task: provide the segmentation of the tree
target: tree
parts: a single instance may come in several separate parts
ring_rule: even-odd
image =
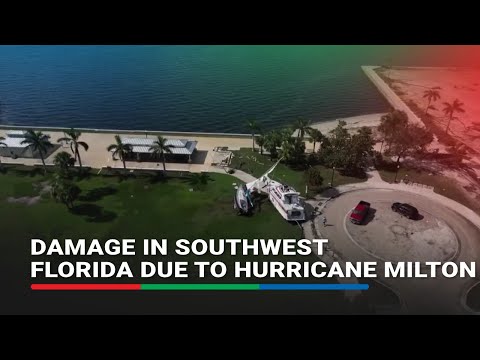
[[[425,111],[425,115],[427,115],[429,108],[430,110],[430,105],[432,101],[435,102],[441,97],[439,93],[438,89],[441,89],[438,87],[434,87],[430,89],[424,91],[424,93],[423,97],[428,99],[428,103]]]
[[[208,173],[204,172],[200,172],[202,173],[191,173],[188,180],[189,182],[194,188],[199,189],[208,184],[208,183],[211,179]]]
[[[322,185],[324,180],[320,169],[316,167],[310,167],[306,172],[306,177],[308,185],[315,187],[318,187]]]
[[[396,161],[399,165],[400,160],[408,155],[412,155],[418,152],[424,151],[425,147],[433,141],[433,137],[432,133],[420,125],[407,123],[404,127],[398,128],[396,133],[388,147],[387,152],[390,155],[398,157]]]
[[[2,142],[6,139],[5,138],[0,136],[0,147],[7,147],[7,144],[4,142]],[[0,160],[0,167],[2,166],[1,163],[2,164]]]
[[[309,128],[307,132],[310,137],[310,142],[313,142],[313,152],[317,151],[315,150],[317,141],[319,144],[323,139],[323,135],[320,130],[313,128]]]
[[[294,161],[295,155],[295,149],[294,140],[285,139],[282,141],[281,148],[281,155],[285,162],[289,163]]]
[[[255,149],[255,131],[259,131],[261,129],[255,120],[250,120],[246,122],[249,130],[250,130],[252,137],[252,151],[256,150]]]
[[[278,157],[278,152],[277,148],[281,146],[283,141],[284,135],[283,137],[283,132],[279,130],[273,130],[271,131],[265,135],[265,142],[264,147],[268,150],[270,154],[270,158],[273,159]]]
[[[173,146],[165,144],[168,140],[162,136],[158,135],[157,140],[155,140],[151,147],[149,149],[153,154],[158,156],[158,155],[162,157],[163,167],[164,171],[166,171],[166,162],[165,155],[166,153],[170,153],[172,152],[171,147]]]
[[[263,156],[263,148],[265,145],[266,139],[265,135],[259,135],[255,137],[255,140],[257,144],[260,148],[260,152]]]
[[[343,121],[339,121],[337,127],[330,131],[328,138],[325,139],[322,145],[322,157],[325,164],[330,167],[336,166],[337,167],[341,167],[346,161],[346,157],[351,149],[349,149],[351,137],[348,131],[345,127],[347,122]]]
[[[407,114],[403,111],[398,110],[394,110],[386,114],[381,117],[380,124],[377,129],[377,130],[382,137],[384,142],[389,145],[399,129],[404,128],[408,123],[408,118]]]
[[[59,168],[59,175],[63,177],[68,177],[69,173],[69,168],[73,166],[75,162],[75,159],[68,153],[64,151],[63,151],[61,152],[60,152],[55,155],[53,163]]]
[[[49,148],[53,146],[50,141],[50,136],[42,133],[43,132],[36,132],[32,130],[27,130],[24,135],[25,139],[20,144],[27,144],[27,147],[30,148],[33,152],[38,151],[42,162],[45,175],[47,171],[44,158]]]
[[[296,120],[293,125],[293,128],[298,130],[297,135],[297,137],[303,140],[305,133],[311,129],[310,124],[311,126],[311,121],[306,119],[300,118]]]
[[[444,102],[444,107],[443,111],[445,115],[449,117],[445,133],[447,134],[450,126],[451,121],[453,118],[454,113],[458,112],[459,113],[464,113],[465,111],[462,107],[464,104],[457,99],[455,99],[452,103]]]
[[[73,154],[74,154],[74,158],[75,162],[78,158],[80,169],[82,169],[82,163],[79,151],[79,147],[81,147],[86,151],[88,151],[89,147],[87,143],[83,141],[79,141],[80,135],[81,137],[81,132],[72,128],[72,129],[65,131],[66,136],[58,139],[57,142],[65,142],[70,143],[70,147]]]
[[[350,140],[350,144],[347,149],[345,156],[344,171],[348,174],[359,174],[359,172],[366,168],[368,164],[368,160],[373,154],[373,147],[376,141],[373,139],[372,130],[367,127],[362,127],[352,136]]]
[[[118,155],[123,164],[124,169],[126,169],[126,167],[125,158],[131,153],[133,149],[132,145],[123,143],[119,135],[115,135],[115,139],[116,143],[112,144],[107,147],[107,151],[112,152],[112,157],[115,161],[115,156]]]
[[[375,142],[373,138],[371,129],[367,127],[360,128],[355,134],[351,135],[346,128],[346,122],[340,120],[337,127],[330,132],[328,137],[325,137],[322,144],[322,158],[325,164],[330,167],[342,168],[345,173],[356,175],[363,171],[367,164],[367,160],[373,152],[373,146]]]
[[[75,184],[67,180],[59,174],[55,174],[53,181],[51,184],[51,195],[56,201],[64,203],[67,207],[67,208],[71,209],[75,200],[76,200],[81,192],[81,189]]]

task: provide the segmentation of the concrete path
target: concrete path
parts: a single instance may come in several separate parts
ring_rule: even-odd
[[[225,170],[224,168],[214,167],[216,166],[211,166],[209,171],[211,172],[227,174],[237,178],[245,183],[247,183],[255,180],[257,179],[253,176],[240,170],[234,170],[236,171],[232,174],[228,174]]]
[[[365,74],[372,82],[376,86],[379,91],[386,99],[390,103],[394,109],[405,111],[408,116],[409,120],[418,124],[423,127],[424,125],[422,121],[415,114],[406,104],[383,80],[375,71],[380,66],[363,66],[361,67]]]

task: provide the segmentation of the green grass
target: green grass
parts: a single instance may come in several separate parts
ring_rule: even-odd
[[[224,261],[230,270],[227,276],[219,280],[210,276],[199,280],[193,266],[188,269],[190,276],[186,279],[164,279],[157,277],[146,279],[125,279],[130,282],[156,283],[237,282],[243,283],[276,282],[335,282],[335,279],[255,279],[234,279],[230,266],[235,261],[318,261],[317,256],[244,256],[214,255],[178,257],[173,254],[175,240],[185,238],[192,241],[199,238],[205,239],[239,238],[252,240],[256,238],[301,238],[302,233],[298,225],[285,222],[268,201],[264,202],[259,212],[250,217],[238,216],[232,208],[233,182],[238,182],[237,178],[224,174],[210,174],[211,180],[203,190],[189,191],[191,187],[185,178],[157,178],[150,176],[123,178],[112,176],[92,176],[75,181],[82,190],[81,197],[70,211],[65,205],[53,201],[50,196],[44,196],[36,204],[10,203],[7,199],[12,196],[33,196],[41,187],[34,185],[43,183],[50,177],[28,168],[10,168],[0,175],[0,211],[1,225],[0,260],[7,271],[0,275],[6,294],[5,300],[12,312],[52,312],[68,294],[51,294],[52,298],[42,303],[38,302],[41,295],[23,296],[30,285],[30,261],[51,261],[53,270],[60,261],[127,261],[135,275],[140,274],[140,261],[164,262],[169,261]],[[137,256],[128,258],[111,258],[94,255],[87,259],[39,256],[34,258],[30,255],[30,242],[31,238],[40,238],[48,243],[53,239],[96,239],[100,240],[130,238],[137,239]],[[294,295],[299,296],[316,296],[316,308],[320,312],[334,313],[355,312],[369,312],[372,308],[369,304],[378,300],[367,295],[352,309],[352,304],[345,302],[342,292],[324,292],[317,295]],[[169,239],[169,255],[152,257],[142,255],[143,238]],[[120,295],[115,298],[115,306],[129,307],[131,299],[126,295],[120,299]],[[72,308],[85,306],[81,299],[91,296],[86,294],[77,298],[70,298],[69,303]],[[158,310],[151,298],[143,311],[154,313]],[[36,278],[37,282],[61,281],[63,279],[53,279]],[[118,282],[118,279],[95,279],[95,282]],[[68,282],[85,282],[85,279],[68,278]]]
[[[405,179],[412,182],[433,186],[435,192],[456,201],[473,210],[480,214],[480,208],[479,204],[469,197],[460,187],[460,185],[452,179],[441,175],[434,174],[432,175],[428,172],[416,169],[399,168],[397,177],[397,181],[401,181]],[[382,179],[387,182],[393,182],[395,179],[395,171],[379,170],[379,173]]]
[[[211,180],[203,190],[190,191],[191,185],[183,178],[171,178],[159,181],[147,176],[126,179],[120,182],[118,177],[92,176],[76,182],[82,190],[80,199],[70,212],[64,204],[55,202],[48,196],[43,197],[38,203],[30,206],[22,203],[9,203],[7,197],[32,196],[40,189],[33,185],[46,181],[42,175],[25,173],[21,176],[15,169],[9,169],[6,174],[0,174],[0,217],[2,221],[2,237],[9,240],[0,242],[0,251],[4,254],[11,251],[23,258],[23,265],[27,267],[30,260],[28,256],[30,239],[36,237],[49,241],[53,238],[80,238],[105,240],[111,238],[136,238],[139,253],[144,238],[168,239],[172,254],[175,240],[182,238],[193,240],[197,239],[244,238],[248,239],[263,238],[301,238],[302,232],[298,225],[286,222],[267,200],[261,207],[261,211],[250,217],[238,216],[232,207],[234,190],[232,183],[237,181],[233,176],[221,174],[210,174]],[[228,264],[238,261],[266,261],[261,257],[238,257],[222,256],[221,260]],[[153,261],[172,261],[176,260],[195,261],[200,259],[193,256],[179,257],[170,254],[165,258],[153,258]],[[3,260],[14,267],[19,267],[19,258],[9,257]],[[317,261],[314,255],[307,257],[298,257],[297,260],[308,261]],[[139,261],[134,260],[132,271],[139,273]],[[215,261],[220,259],[214,256],[205,256],[202,260]],[[152,261],[152,257],[147,257],[143,261]],[[281,260],[286,258],[277,257],[273,260]]]
[[[262,155],[249,148],[243,148],[238,151],[234,151],[234,157],[232,158],[231,167],[244,171],[256,177],[263,175],[270,167],[274,165],[276,161],[271,161],[268,155]],[[270,176],[271,178],[294,187],[298,191],[305,196],[306,179],[305,178],[305,171],[294,169],[280,162]],[[366,181],[366,178],[362,179],[354,177],[344,176],[335,170],[333,181],[334,186]],[[314,166],[319,169],[324,180],[323,187],[319,191],[328,186],[332,178],[332,169],[319,165]],[[311,193],[308,195],[315,195]]]

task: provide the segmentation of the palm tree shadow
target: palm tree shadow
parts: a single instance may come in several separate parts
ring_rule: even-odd
[[[102,199],[103,197],[111,195],[117,193],[117,189],[110,186],[106,186],[104,187],[96,188],[89,191],[84,195],[79,197],[80,202],[81,201],[89,201],[94,202]]]
[[[167,182],[167,177],[163,172],[158,172],[154,175],[149,178],[149,183],[152,184],[163,183]]]
[[[207,186],[209,182],[214,182],[215,180],[207,173],[202,173],[192,173],[186,177],[182,178],[181,181],[190,185],[194,188],[201,190],[202,189],[206,186]]]
[[[15,169],[14,172],[16,176],[20,176],[25,177],[29,176],[30,177],[35,177],[35,176],[43,174],[43,169],[39,167],[32,167],[34,168],[20,169]]]
[[[117,214],[111,211],[105,210],[100,206],[95,204],[85,203],[84,204],[80,204],[73,207],[70,210],[71,213],[79,216],[83,216],[87,222],[109,222],[114,220],[117,216]]]

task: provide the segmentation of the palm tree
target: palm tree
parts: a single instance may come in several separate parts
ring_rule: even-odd
[[[59,172],[60,175],[65,177],[68,175],[68,171],[70,167],[74,165],[75,161],[75,159],[68,153],[64,151],[57,153],[54,158],[54,164],[59,167],[60,173]]]
[[[160,155],[162,158],[164,171],[166,171],[166,164],[165,154],[167,153],[171,153],[171,147],[170,145],[166,145],[167,139],[162,137],[163,136],[158,135],[157,140],[155,140],[151,147],[148,149],[155,155]]]
[[[247,120],[247,125],[251,133],[252,137],[252,151],[256,150],[255,149],[255,131],[259,131],[261,129],[255,120],[249,120],[248,122]]]
[[[298,129],[297,137],[303,140],[304,137],[306,132],[309,131],[311,123],[311,121],[306,119],[300,118],[294,122],[294,129]]]
[[[7,144],[4,142],[2,142],[6,139],[5,138],[0,136],[0,147],[7,147]],[[2,164],[0,160],[0,167],[2,166],[1,163]]]
[[[72,128],[72,129],[64,132],[66,136],[58,139],[57,142],[69,142],[70,144],[71,149],[74,154],[75,158],[75,162],[78,158],[80,169],[82,169],[82,164],[79,152],[79,146],[83,147],[85,151],[89,151],[88,150],[89,147],[87,143],[83,141],[79,141],[80,135],[81,137],[81,132]]]
[[[255,137],[255,140],[257,144],[260,148],[260,154],[263,155],[263,147],[265,146],[266,140],[266,136],[262,134]]]
[[[282,142],[281,149],[281,157],[287,162],[288,162],[292,161],[295,156],[295,148],[294,141],[287,139],[286,139]]]
[[[46,167],[44,157],[46,155],[48,148],[53,146],[50,141],[50,136],[42,133],[43,132],[36,132],[32,130],[27,130],[24,135],[25,139],[20,144],[27,144],[29,148],[31,148],[33,152],[38,151],[42,162],[45,175],[46,173]]]
[[[311,128],[307,130],[308,135],[309,133],[310,138],[310,142],[313,142],[313,152],[315,152],[316,144],[318,142],[320,143],[323,139],[323,135],[320,130],[313,128]]]
[[[465,111],[462,107],[464,104],[457,99],[455,99],[452,103],[444,102],[444,107],[443,111],[449,118],[446,129],[445,133],[448,133],[451,121],[455,112],[462,113],[466,112]]]
[[[115,135],[115,139],[116,143],[112,144],[107,147],[107,151],[112,152],[112,157],[115,161],[115,155],[118,155],[120,159],[121,159],[123,163],[124,169],[126,169],[126,165],[125,160],[126,156],[133,151],[132,145],[123,143],[119,135]]]
[[[435,87],[424,91],[424,93],[423,97],[428,99],[428,104],[425,111],[425,114],[426,116],[430,107],[431,101],[436,102],[441,97],[438,90],[439,88],[440,87]]]

